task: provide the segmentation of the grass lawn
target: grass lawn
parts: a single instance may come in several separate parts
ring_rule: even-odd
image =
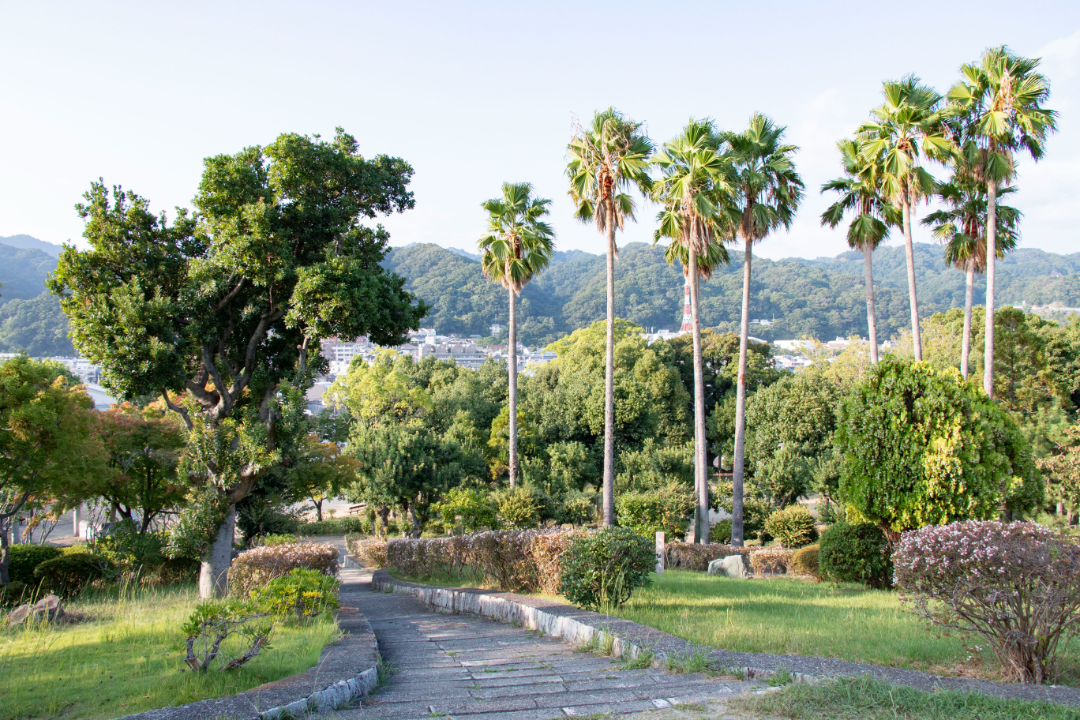
[[[336,623],[324,622],[302,628],[278,626],[269,649],[237,671],[195,675],[181,662],[181,626],[199,601],[194,585],[173,588],[104,593],[67,603],[64,608],[84,614],[88,620],[79,624],[35,627],[0,631],[0,718],[76,718],[88,720],[117,717],[152,709],[228,695],[307,670],[317,662],[323,648],[339,636]]]
[[[810,582],[786,578],[741,580],[685,571],[670,571],[654,578],[651,587],[635,591],[629,602],[611,614],[671,633],[696,643],[734,651],[828,657],[871,664],[918,669],[938,674],[1001,679],[998,663],[988,650],[971,654],[958,637],[944,637],[902,609],[896,592],[866,590],[858,586]],[[1075,641],[1061,654],[1062,684],[1077,685],[1080,660],[1080,642]],[[971,639],[968,644],[977,645],[980,639]]]

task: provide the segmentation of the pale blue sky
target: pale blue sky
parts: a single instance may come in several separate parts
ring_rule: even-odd
[[[270,141],[281,131],[330,134],[338,124],[357,137],[364,153],[401,155],[415,167],[416,210],[383,221],[396,243],[429,242],[472,249],[484,226],[479,202],[497,194],[502,181],[532,181],[541,195],[555,199],[552,218],[560,249],[602,250],[597,232],[572,220],[562,167],[572,120],[611,104],[645,123],[657,142],[671,138],[691,116],[715,118],[722,127],[738,131],[756,109],[787,126],[809,193],[792,232],[777,234],[759,246],[764,257],[832,255],[846,248],[843,232],[819,228],[822,183],[839,173],[834,141],[853,130],[879,101],[881,80],[914,72],[943,92],[956,80],[960,63],[975,60],[986,46],[1006,43],[1024,55],[1043,56],[1061,121],[1043,163],[1023,162],[1015,202],[1025,213],[1023,245],[1061,252],[1078,252],[1080,211],[1080,40],[1080,2],[753,3],[512,2],[55,3],[0,0],[0,236],[26,233],[51,242],[78,240],[83,226],[72,208],[94,178],[121,184],[149,198],[155,210],[190,204],[204,157]],[[651,241],[655,208],[645,208],[618,242]]]

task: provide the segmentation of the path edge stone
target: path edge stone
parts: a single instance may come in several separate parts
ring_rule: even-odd
[[[491,590],[431,586],[399,580],[392,577],[386,568],[372,573],[371,587],[374,592],[411,594],[438,611],[454,614],[471,614],[506,623],[516,623],[575,644],[587,643],[598,633],[612,633],[615,654],[634,657],[643,652],[653,652],[654,664],[693,653],[707,652],[710,661],[719,667],[742,673],[747,680],[768,678],[779,672],[790,672],[794,682],[817,681],[829,678],[869,675],[893,684],[903,685],[926,691],[945,689],[977,693],[998,698],[1048,702],[1080,708],[1080,688],[1064,686],[1041,686],[973,679],[945,677],[914,670],[858,663],[828,658],[733,652],[695,644],[654,628],[611,616],[544,599]]]
[[[306,672],[265,684],[231,696],[204,700],[180,706],[156,709],[122,717],[117,720],[204,720],[208,718],[229,718],[233,720],[280,720],[303,717],[311,713],[335,710],[368,695],[378,684],[379,653],[376,638],[367,620],[356,608],[341,607],[336,614],[338,626],[345,636],[323,649],[318,664]]]

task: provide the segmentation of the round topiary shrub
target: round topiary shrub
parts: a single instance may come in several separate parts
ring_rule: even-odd
[[[561,559],[561,573],[559,592],[571,602],[586,609],[597,610],[606,607],[619,607],[628,600],[635,588],[647,586],[650,582],[649,574],[655,567],[655,549],[652,541],[624,527],[607,527],[598,531],[575,536]]]
[[[62,553],[58,548],[46,545],[18,544],[10,546],[10,562],[8,570],[10,582],[20,582],[30,585],[35,585],[34,572],[37,566],[44,562],[60,557]]]
[[[820,558],[820,546],[817,544],[812,544],[804,547],[796,551],[791,560],[790,569],[796,573],[810,576],[821,581]]]
[[[766,520],[764,524],[765,531],[785,547],[798,548],[814,542],[818,536],[815,518],[805,506],[795,504],[772,513]]]
[[[890,587],[893,569],[888,541],[880,528],[869,523],[855,524],[842,523],[830,527],[821,535],[819,556],[821,575],[830,580],[840,582],[854,582],[881,589]]]
[[[52,593],[62,597],[71,597],[80,593],[92,582],[107,576],[114,569],[114,565],[107,557],[83,552],[63,555],[39,564],[34,572],[35,582],[39,582],[43,593]]]

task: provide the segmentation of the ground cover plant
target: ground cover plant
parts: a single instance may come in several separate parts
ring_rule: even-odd
[[[696,643],[734,651],[829,657],[858,662],[923,670],[937,674],[1006,679],[1000,665],[989,650],[974,651],[977,639],[966,640],[957,633],[929,633],[922,622],[904,609],[897,592],[866,589],[855,584],[815,583],[792,578],[742,580],[682,571],[669,571],[654,577],[652,586],[638,590],[626,604],[611,614],[671,633]],[[1073,685],[1080,684],[1077,672],[1080,661],[1080,643],[1073,641],[1062,648],[1060,661],[1063,673],[1058,682]]]
[[[74,625],[42,626],[0,632],[0,718],[103,719],[235,693],[307,670],[316,663],[324,646],[338,637],[334,622],[318,622],[303,626],[276,625],[272,647],[236,671],[195,673],[185,671],[182,627],[200,601],[194,585],[168,588],[101,592],[90,591],[64,607],[87,617],[85,621]]]

